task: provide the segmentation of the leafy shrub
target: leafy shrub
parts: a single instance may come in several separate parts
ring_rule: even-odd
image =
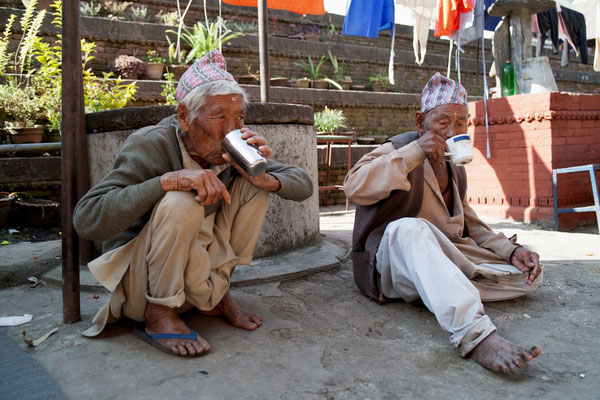
[[[342,110],[338,110],[332,109],[325,107],[325,109],[321,111],[314,114],[314,125],[318,132],[330,132],[338,130],[346,127],[344,124],[346,119],[343,115]]]
[[[179,16],[177,11],[167,12],[163,13],[163,10],[160,10],[158,14],[155,15],[155,21],[158,23],[166,25],[177,26],[177,25],[179,21]]]
[[[118,20],[123,19],[123,15],[125,11],[133,2],[116,1],[108,0],[103,3],[104,7],[107,11],[109,13],[108,18]]]
[[[100,12],[102,8],[102,4],[96,4],[92,1],[89,2],[83,1],[80,4],[80,14],[84,16],[97,16]]]
[[[137,21],[146,22],[151,20],[151,17],[147,15],[147,7],[143,6],[137,7],[132,7],[131,10],[130,15],[130,19],[133,21]]]
[[[159,52],[155,50],[148,50],[146,55],[143,59],[148,63],[155,63],[162,64],[166,63],[166,59],[160,56]]]
[[[245,35],[240,32],[233,32],[229,29],[220,21],[210,23],[206,26],[203,22],[198,22],[193,26],[191,31],[184,26],[181,35],[181,39],[191,48],[184,60],[185,65],[196,59],[200,58],[214,49],[218,49],[220,44],[223,44],[232,39],[241,36]],[[172,30],[166,30],[167,33],[177,34],[177,32]]]

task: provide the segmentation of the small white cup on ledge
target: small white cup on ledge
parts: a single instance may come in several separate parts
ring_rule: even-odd
[[[446,140],[448,152],[444,155],[450,157],[452,163],[458,166],[465,165],[473,160],[473,155],[472,142],[470,136],[467,134],[463,134],[461,135],[457,135]]]

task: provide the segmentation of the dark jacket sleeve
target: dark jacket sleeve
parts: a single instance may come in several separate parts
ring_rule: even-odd
[[[308,198],[313,194],[314,186],[311,178],[309,174],[301,168],[293,166],[289,166],[269,159],[266,172],[278,179],[281,185],[281,189],[273,193],[285,199],[296,201],[302,201]]]
[[[123,231],[150,210],[165,195],[160,182],[160,176],[166,172],[172,170],[168,154],[175,150],[168,146],[167,141],[157,141],[147,140],[145,135],[133,133],[127,140],[116,160],[112,170],[78,202],[74,214],[74,227],[81,237],[91,240],[102,241],[107,240]]]

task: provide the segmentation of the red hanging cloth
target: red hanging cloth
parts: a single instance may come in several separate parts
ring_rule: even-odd
[[[439,0],[438,17],[433,35],[437,37],[444,36],[448,36],[453,32],[459,29],[460,25],[460,14],[472,11],[474,7],[473,0]]]
[[[323,0],[268,0],[268,8],[271,9],[285,10],[300,14],[324,15],[325,13]],[[221,0],[227,4],[241,6],[257,7],[258,0]]]

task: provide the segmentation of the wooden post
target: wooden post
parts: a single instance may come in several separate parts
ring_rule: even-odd
[[[79,269],[80,243],[79,238],[73,227],[73,211],[78,200],[88,188],[87,156],[86,147],[83,87],[80,35],[80,0],[63,0],[63,13],[62,24],[63,28],[62,83],[62,221],[62,271],[63,293],[63,321],[68,324],[80,321],[80,292]]]
[[[258,22],[259,44],[260,72],[260,90],[261,102],[270,102],[270,84],[269,61],[268,29],[268,0],[258,0]]]

